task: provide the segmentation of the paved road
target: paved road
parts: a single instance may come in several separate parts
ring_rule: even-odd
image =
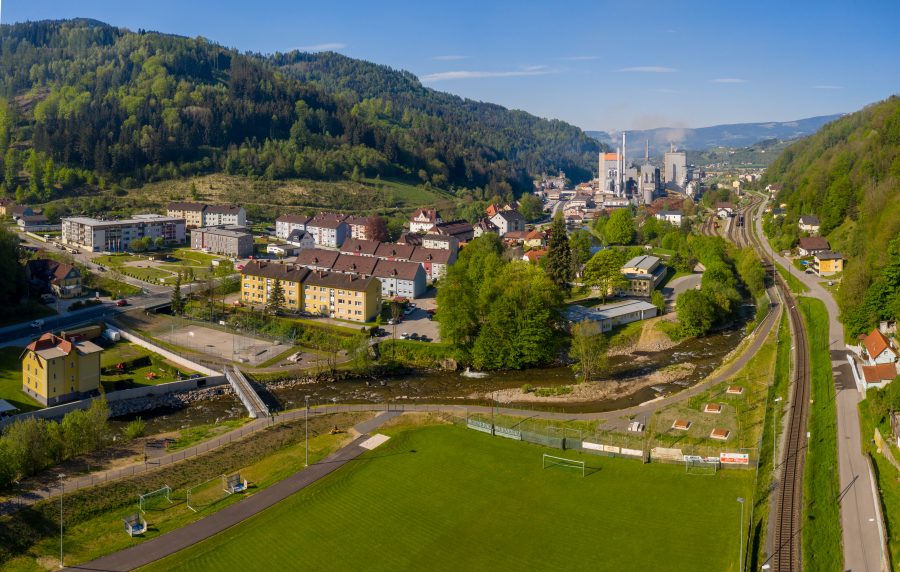
[[[367,451],[359,445],[368,438],[368,433],[400,413],[396,412],[386,412],[371,420],[354,427],[361,434],[348,445],[330,455],[323,460],[295,473],[289,477],[243,500],[209,516],[183,527],[114,554],[67,569],[71,570],[128,571],[146,565],[203,541],[261,512],[330,474]]]
[[[861,436],[858,407],[861,396],[857,390],[845,358],[843,326],[838,319],[839,309],[831,293],[819,284],[820,278],[814,275],[794,273],[811,290],[805,295],[823,300],[829,315],[829,338],[833,370],[836,388],[839,475],[841,490],[846,492],[841,501],[841,518],[844,558],[844,570],[856,572],[874,572],[882,569],[882,545],[880,527],[880,516],[876,508],[876,499],[871,485],[872,477],[868,462],[861,449]],[[773,252],[774,258],[787,269],[793,263],[779,254]],[[758,237],[764,237],[761,217],[755,220]]]
[[[701,284],[703,273],[694,273],[689,275],[679,277],[672,280],[660,290],[667,301],[674,301],[681,293],[697,287]]]

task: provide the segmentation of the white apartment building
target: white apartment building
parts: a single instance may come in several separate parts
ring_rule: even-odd
[[[91,252],[119,252],[129,250],[131,242],[136,239],[149,238],[155,240],[160,237],[167,243],[183,244],[186,239],[186,219],[154,214],[141,214],[128,219],[114,220],[103,220],[87,217],[70,217],[62,219],[62,242]]]

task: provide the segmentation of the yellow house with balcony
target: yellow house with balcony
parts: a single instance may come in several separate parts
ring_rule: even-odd
[[[100,355],[103,349],[89,341],[69,341],[48,332],[28,345],[22,355],[23,391],[44,405],[49,406],[89,397],[98,394],[100,382]]]
[[[312,314],[359,322],[366,322],[376,318],[381,308],[381,283],[377,278],[348,274],[317,272],[311,272],[304,283],[305,312]]]
[[[289,311],[300,311],[304,309],[303,294],[303,282],[311,271],[304,267],[265,261],[251,261],[242,269],[241,286],[241,301],[246,304],[254,306],[266,306],[269,302],[269,297],[276,281],[280,282],[284,295],[283,309]]]

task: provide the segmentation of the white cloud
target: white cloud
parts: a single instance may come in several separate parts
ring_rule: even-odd
[[[464,70],[432,73],[421,77],[422,82],[434,82],[454,80],[517,77],[546,75],[555,72],[545,66],[529,66],[519,70],[501,71],[480,71]]]
[[[461,55],[450,54],[448,55],[441,55],[435,56],[431,59],[438,61],[456,61],[470,58],[469,56]]]
[[[330,42],[328,43],[323,43],[306,46],[302,46],[293,48],[291,49],[306,52],[337,51],[346,48],[346,44],[337,42]]]
[[[672,73],[677,71],[677,69],[668,67],[658,66],[635,66],[633,67],[628,67],[622,68],[616,71],[623,72],[655,73]]]
[[[843,86],[835,85],[829,85],[825,84],[827,85],[816,85],[812,86],[813,89],[826,90],[838,90],[843,89]]]
[[[747,83],[747,80],[739,78],[719,78],[715,79],[709,81],[712,83],[717,84],[738,84]]]

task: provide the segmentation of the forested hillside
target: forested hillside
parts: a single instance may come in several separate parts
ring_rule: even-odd
[[[764,183],[784,183],[780,199],[788,204],[788,213],[781,224],[769,228],[777,237],[779,247],[787,247],[798,238],[797,221],[801,214],[817,214],[821,223],[821,234],[827,237],[833,249],[845,255],[847,262],[839,293],[844,322],[852,336],[863,332],[879,319],[900,319],[900,98],[892,97],[826,125],[815,135],[792,145],[768,168]]]
[[[154,181],[215,172],[272,180],[295,178],[331,180],[380,176],[403,179],[446,189],[480,189],[475,198],[510,195],[530,189],[532,174],[559,169],[586,175],[599,146],[575,127],[425,89],[412,75],[334,55],[280,54],[269,57],[238,53],[207,41],[143,31],[133,32],[88,20],[69,20],[0,26],[0,148],[4,191],[31,202],[43,202],[92,187],[102,188],[114,182],[128,188]]]

